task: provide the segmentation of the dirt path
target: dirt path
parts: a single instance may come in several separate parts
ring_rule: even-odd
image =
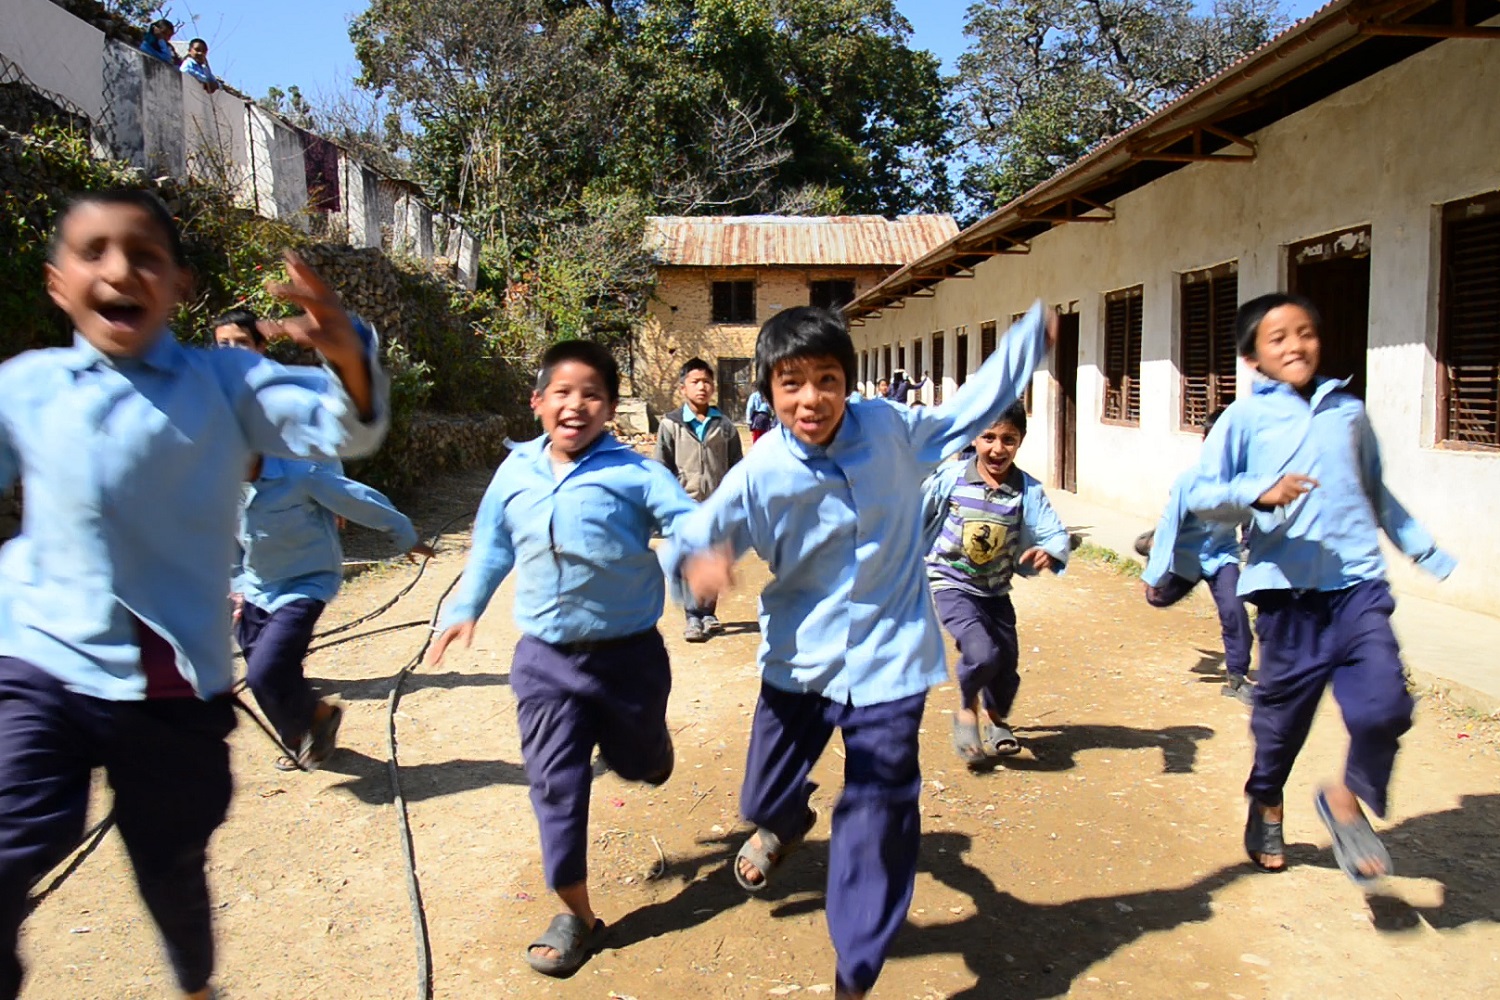
[[[1425,699],[1398,769],[1394,818],[1385,827],[1400,872],[1385,897],[1368,901],[1335,870],[1308,800],[1314,782],[1337,767],[1344,743],[1335,708],[1326,706],[1288,792],[1292,871],[1262,876],[1243,863],[1241,786],[1249,757],[1246,709],[1219,694],[1212,608],[1202,594],[1171,612],[1148,609],[1133,582],[1104,565],[1081,563],[1064,578],[1019,585],[1024,681],[1015,721],[1027,752],[989,774],[969,774],[948,749],[952,686],[933,692],[923,733],[924,825],[921,868],[911,917],[875,998],[1209,997],[1250,998],[1435,998],[1500,995],[1500,764],[1498,727]],[[432,943],[435,996],[447,1000],[489,997],[628,999],[831,996],[832,958],[821,907],[829,837],[826,819],[765,899],[746,900],[725,867],[744,834],[735,811],[750,712],[756,694],[754,594],[765,570],[747,562],[742,591],[720,606],[733,634],[698,647],[682,644],[675,608],[662,619],[677,679],[670,714],[680,756],[676,776],[661,790],[626,785],[608,774],[595,783],[590,861],[597,907],[614,925],[613,945],[568,982],[543,981],[525,967],[520,953],[556,910],[543,885],[507,679],[514,632],[507,584],[482,623],[474,648],[411,680],[398,717],[401,759]],[[343,751],[318,775],[279,775],[264,736],[245,723],[233,737],[239,794],[212,852],[224,992],[233,1000],[412,998],[417,988],[409,903],[385,768],[386,699],[391,677],[422,643],[421,628],[348,642],[313,654],[309,672],[350,701]],[[170,982],[114,835],[27,923],[28,1000],[168,997]],[[413,593],[367,629],[423,618],[462,565],[468,521],[461,521]],[[411,579],[412,570],[395,566],[356,578],[325,617],[325,626],[349,620],[386,600]],[[488,476],[457,476],[411,512],[426,530],[476,505]],[[837,739],[815,774],[825,817],[840,784]]]

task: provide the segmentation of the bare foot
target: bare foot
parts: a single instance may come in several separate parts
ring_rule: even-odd
[[[1282,823],[1284,816],[1284,805],[1269,806],[1256,802],[1255,807],[1260,810],[1262,818],[1268,823]],[[1257,856],[1259,866],[1268,870],[1279,870],[1285,867],[1285,854],[1275,854],[1261,853]]]
[[[759,885],[765,881],[765,874],[748,859],[742,857],[737,860],[737,868],[742,878],[751,885]],[[759,848],[763,848],[764,844],[757,829],[752,835],[749,841]],[[775,862],[777,855],[773,853],[768,855]]]

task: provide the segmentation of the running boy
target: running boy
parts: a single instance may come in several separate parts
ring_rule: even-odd
[[[746,415],[746,422],[751,432],[752,445],[775,426],[775,418],[770,406],[758,388],[752,391],[747,402]]]
[[[232,587],[236,608],[235,637],[246,658],[248,686],[285,746],[296,756],[277,761],[279,770],[317,770],[334,750],[343,710],[334,699],[320,699],[305,677],[303,664],[318,618],[341,586],[343,557],[339,534],[345,518],[387,534],[395,550],[415,557],[433,555],[432,549],[420,543],[412,523],[380,492],[343,476],[340,462],[255,456],[243,489],[239,521],[239,561]],[[213,322],[216,342],[221,347],[245,346],[264,354],[266,342],[254,313],[241,309],[220,316]]]
[[[953,637],[961,655],[956,669],[961,700],[953,721],[953,748],[968,765],[981,764],[989,755],[1006,756],[1019,752],[1021,745],[1006,722],[1019,688],[1019,653],[1015,612],[1010,596],[1013,575],[1064,570],[1070,551],[1070,538],[1039,482],[1013,464],[1026,433],[1027,418],[1023,404],[1016,402],[976,438],[974,458],[951,463],[932,475],[924,486],[923,509],[927,576],[940,622]],[[986,716],[985,734],[980,733],[980,713]]]
[[[516,696],[523,757],[539,827],[546,881],[567,908],[527,950],[526,961],[538,972],[559,977],[572,973],[600,946],[606,926],[591,907],[586,875],[587,827],[594,747],[620,778],[660,785],[671,775],[675,757],[665,715],[671,681],[668,654],[656,626],[664,605],[664,580],[650,541],[655,527],[670,536],[680,517],[696,506],[671,474],[604,431],[618,404],[619,370],[609,351],[596,343],[574,340],[547,349],[532,402],[545,434],[516,448],[500,466],[482,502],[473,533],[474,543],[460,588],[446,607],[428,659],[435,666],[455,640],[471,643],[476,621],[511,568],[518,569],[514,614],[522,634],[511,665],[510,684]]]
[[[1170,607],[1185,598],[1201,579],[1207,582],[1218,611],[1225,654],[1226,681],[1224,693],[1248,705],[1253,704],[1252,686],[1248,678],[1252,643],[1250,625],[1244,603],[1238,592],[1241,552],[1240,525],[1232,522],[1201,520],[1186,507],[1186,495],[1198,476],[1197,468],[1186,470],[1175,482],[1157,528],[1141,538],[1148,561],[1142,576],[1147,602],[1158,608]],[[1206,418],[1202,434],[1206,438],[1224,411],[1220,409]]]
[[[776,866],[815,824],[807,777],[836,728],[842,729],[846,753],[845,786],[834,811],[826,913],[837,960],[837,997],[860,998],[873,986],[910,904],[916,869],[919,827],[918,731],[928,688],[947,678],[942,641],[922,571],[921,481],[939,462],[992,423],[1013,402],[1045,351],[1055,319],[1038,304],[1012,329],[1001,349],[943,406],[918,411],[876,400],[847,405],[846,394],[857,370],[853,343],[838,313],[801,306],[776,314],[761,328],[755,351],[761,392],[771,400],[780,425],[738,465],[662,553],[670,579],[680,575],[696,600],[712,599],[732,583],[732,561],[752,547],[769,565],[774,578],[760,595],[762,685],[752,726],[740,811],[757,829],[741,848],[733,872],[743,889],[763,892]]]
[[[182,993],[207,998],[215,953],[204,858],[208,839],[225,817],[232,790],[226,737],[236,723],[228,693],[234,677],[225,635],[235,510],[252,453],[297,456],[369,453],[385,433],[385,390],[370,336],[307,266],[288,256],[290,283],[270,290],[307,310],[283,326],[287,336],[322,353],[335,377],[299,374],[246,351],[202,351],[181,346],[165,325],[191,284],[176,223],[160,200],[139,190],[82,195],[60,214],[46,266],[47,291],[77,330],[72,347],[27,352],[0,366],[0,488],[22,479],[26,500],[22,533],[0,551],[0,919],[0,1000],[17,998],[23,971],[15,948],[30,886],[76,845],[83,832],[92,767],[103,766],[114,794],[114,813],[143,898],[156,923]]]
[[[1242,304],[1235,320],[1238,353],[1260,373],[1252,395],[1231,404],[1210,435],[1186,507],[1202,518],[1236,523],[1250,519],[1248,560],[1237,589],[1258,607],[1256,627],[1261,644],[1260,674],[1250,723],[1257,747],[1246,791],[1250,800],[1244,840],[1251,861],[1267,871],[1283,869],[1283,788],[1306,737],[1323,692],[1331,682],[1351,739],[1343,779],[1324,784],[1314,796],[1317,813],[1330,830],[1335,857],[1348,877],[1363,885],[1392,872],[1390,857],[1361,810],[1360,799],[1382,818],[1399,738],[1410,727],[1413,707],[1390,618],[1394,605],[1379,546],[1381,529],[1410,558],[1437,577],[1446,579],[1456,563],[1393,498],[1383,480],[1378,443],[1361,401],[1342,390],[1346,382],[1316,375],[1320,351],[1317,309],[1303,297],[1276,293]]]
[[[702,502],[719,486],[725,475],[743,456],[739,433],[735,425],[711,404],[715,390],[714,370],[706,361],[695,357],[682,366],[679,379],[679,390],[684,400],[683,409],[669,412],[660,420],[655,457],[673,473],[693,500]],[[716,614],[716,602],[686,606],[685,641],[702,642],[724,630]]]

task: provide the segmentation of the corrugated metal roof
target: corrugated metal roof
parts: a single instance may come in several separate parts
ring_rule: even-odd
[[[815,217],[773,216],[681,217],[649,217],[644,241],[663,266],[719,267],[769,265],[838,266],[902,266],[948,241],[959,232],[953,216],[942,214],[902,216],[892,221],[876,215]]]

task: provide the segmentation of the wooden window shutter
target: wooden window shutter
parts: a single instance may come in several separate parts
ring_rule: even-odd
[[[714,322],[727,322],[731,320],[733,309],[733,282],[712,282],[712,318]]]
[[[1236,388],[1236,352],[1234,340],[1234,319],[1238,304],[1236,264],[1232,263],[1208,270],[1183,274],[1181,290],[1181,344],[1182,408],[1181,425],[1184,429],[1201,427],[1209,415],[1234,400]]]
[[[997,334],[996,323],[994,321],[982,323],[980,329],[981,340],[980,357],[981,363],[989,358],[995,351],[997,342]]]
[[[1444,267],[1440,320],[1443,438],[1460,444],[1490,448],[1500,447],[1500,194],[1446,207],[1444,227]]]
[[[1106,297],[1105,346],[1105,384],[1103,419],[1129,423],[1139,423],[1141,406],[1140,391],[1140,374],[1142,347],[1142,287],[1137,287],[1109,293]]]

